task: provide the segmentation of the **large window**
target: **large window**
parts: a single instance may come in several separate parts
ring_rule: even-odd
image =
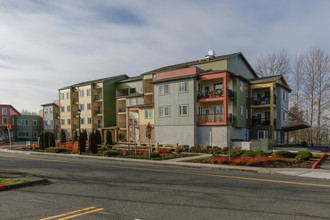
[[[258,133],[258,139],[267,139],[268,137],[268,131],[264,130],[259,130]]]
[[[38,138],[38,132],[36,131],[34,131],[33,137],[36,138]]]
[[[214,109],[214,113],[217,114],[223,114],[223,105],[218,105],[220,106],[215,106]]]
[[[27,131],[18,131],[18,137],[21,138],[28,138],[29,136],[29,132]]]
[[[85,118],[81,118],[81,123],[82,125],[85,124]]]
[[[67,119],[67,124],[70,125],[71,125],[71,119]]]
[[[65,111],[65,107],[63,106],[61,106],[61,112],[64,112]]]
[[[180,105],[179,108],[179,115],[182,116],[187,116],[188,114],[188,105]]]
[[[8,120],[7,117],[2,117],[2,124],[4,125],[8,124]]]
[[[60,99],[63,100],[64,100],[65,94],[64,93],[60,93]]]
[[[7,108],[2,108],[2,115],[7,115]]]
[[[37,120],[33,120],[33,126],[37,126]]]
[[[152,117],[152,109],[146,109],[144,110],[145,112],[145,118],[147,119],[151,119]]]
[[[17,122],[18,125],[21,126],[28,126],[29,124],[29,120],[25,119],[18,119]]]
[[[70,99],[70,93],[68,91],[66,94],[66,99]]]
[[[65,125],[65,119],[61,119],[61,125]]]
[[[84,111],[84,104],[80,104],[80,110],[83,111]]]
[[[159,109],[159,116],[162,117],[170,116],[169,106],[160,106]]]
[[[93,123],[92,122],[92,120],[89,116],[87,119],[88,119],[87,122],[89,124]]]
[[[82,97],[84,97],[84,90],[80,90],[79,96]]]
[[[165,84],[167,85],[160,85],[159,88],[159,95],[162,95],[170,93],[169,92],[169,85]]]
[[[71,106],[67,106],[67,112],[70,112],[71,110]]]
[[[91,96],[91,89],[87,89],[87,96]]]
[[[187,83],[185,82],[180,82],[179,85],[179,93],[182,93],[187,92]]]
[[[87,103],[87,110],[91,110],[91,103]]]

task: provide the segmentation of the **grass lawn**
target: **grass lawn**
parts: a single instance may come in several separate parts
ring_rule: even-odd
[[[28,180],[12,179],[1,179],[0,177],[0,185],[5,185],[19,183],[30,181]]]

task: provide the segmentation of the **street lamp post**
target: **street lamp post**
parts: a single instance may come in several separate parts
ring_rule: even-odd
[[[82,109],[78,109],[78,122],[79,128],[78,135],[78,139],[80,139],[81,131],[80,122],[81,124],[80,120],[81,122],[81,116],[80,118],[81,110]],[[82,154],[81,149],[81,147],[79,147],[79,154]],[[79,141],[78,142],[79,144]]]

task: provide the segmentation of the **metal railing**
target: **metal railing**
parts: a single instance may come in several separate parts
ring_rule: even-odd
[[[95,123],[94,126],[94,128],[103,128],[103,123]]]
[[[153,87],[144,87],[144,93],[152,93],[153,91]]]
[[[197,115],[197,123],[201,123],[214,122],[224,122],[224,114],[199,114],[201,115]]]
[[[96,108],[94,111],[95,116],[96,115],[103,114],[103,112],[102,108]]]
[[[102,101],[103,97],[102,98],[102,94],[97,94],[95,95],[94,96],[94,101]]]
[[[197,99],[202,99],[213,98],[224,97],[224,93],[223,89],[215,89],[217,90],[212,89],[210,90],[197,91]],[[227,89],[227,97],[229,98],[233,98],[234,96],[233,90]]]
[[[251,104],[253,105],[257,105],[270,104],[270,98],[269,96],[265,96],[263,97],[252,97],[251,100]],[[276,98],[274,95],[273,102],[275,105],[276,103]]]
[[[138,125],[139,122],[138,119],[129,119],[129,125]]]
[[[125,113],[126,111],[126,107],[118,107],[118,112],[121,113]]]
[[[252,125],[270,125],[271,119],[267,118],[252,118]],[[276,119],[274,119],[274,126],[276,126]]]
[[[79,99],[77,98],[73,98],[73,104],[79,104]]]
[[[126,128],[126,122],[119,122],[118,125],[119,128]]]

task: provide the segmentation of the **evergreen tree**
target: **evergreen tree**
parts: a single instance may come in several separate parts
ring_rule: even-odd
[[[97,153],[97,146],[96,133],[92,132],[90,135],[89,140],[89,146],[90,152],[94,154]]]
[[[50,144],[49,139],[49,132],[45,132],[44,135],[44,148],[47,149],[48,148]]]
[[[39,146],[41,149],[45,149],[44,146],[44,132],[41,132],[39,136]]]
[[[66,135],[65,130],[61,130],[61,132],[60,139],[61,143],[66,143]]]
[[[102,144],[101,134],[99,130],[96,130],[96,134],[95,132],[96,137],[96,141],[97,145]]]
[[[112,135],[111,131],[107,131],[106,135],[107,145],[112,145]]]
[[[48,135],[50,135],[49,138],[50,147],[55,147],[56,143],[55,142],[55,136],[53,132],[52,132]]]

